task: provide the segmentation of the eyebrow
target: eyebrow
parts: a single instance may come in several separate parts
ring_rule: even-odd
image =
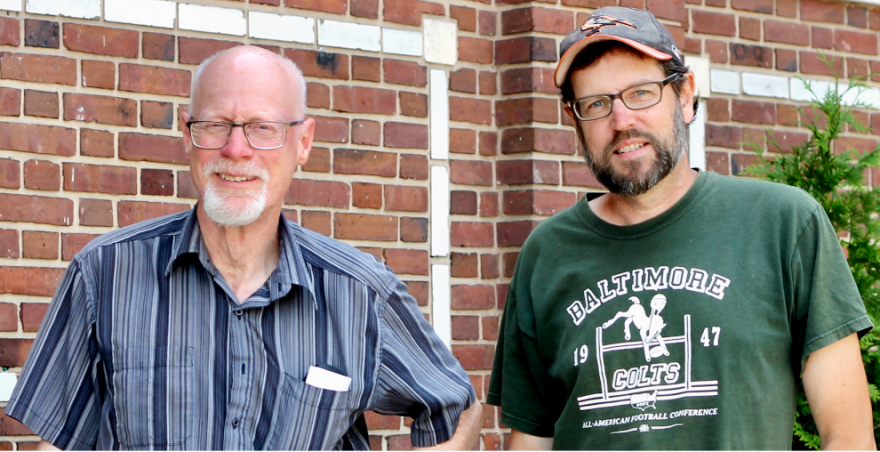
[[[576,100],[594,97],[606,96],[610,96],[614,94],[618,94],[631,88],[639,86],[645,84],[650,83],[654,83],[664,80],[662,79],[658,80],[642,79],[634,83],[625,88],[622,89],[615,93],[611,93],[595,94],[578,97]]]

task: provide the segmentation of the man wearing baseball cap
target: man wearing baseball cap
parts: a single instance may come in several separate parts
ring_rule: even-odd
[[[697,109],[694,79],[667,30],[647,11],[616,7],[600,8],[562,42],[555,80],[576,130],[589,167],[609,192],[585,199],[538,225],[523,247],[510,285],[487,402],[501,407],[501,422],[512,428],[508,449],[790,449],[797,379],[801,377],[824,448],[874,449],[870,401],[857,339],[872,327],[834,231],[822,208],[804,192],[791,187],[697,171],[688,167],[688,129]]]

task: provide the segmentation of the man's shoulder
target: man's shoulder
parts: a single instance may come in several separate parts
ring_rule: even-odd
[[[392,270],[373,255],[362,251],[348,244],[303,227],[294,222],[285,219],[288,228],[293,234],[302,253],[303,260],[310,265],[357,280],[384,294],[397,279]]]
[[[744,204],[740,206],[754,211],[763,208],[771,208],[780,213],[799,211],[812,213],[819,207],[819,203],[807,192],[799,188],[775,182],[732,176],[727,176],[714,173],[709,173],[714,183],[715,192],[725,199]]]
[[[738,235],[753,240],[767,240],[784,251],[788,245],[794,244],[809,227],[826,223],[829,231],[833,234],[827,215],[821,204],[803,189],[779,183],[773,182],[712,174],[714,182],[705,197],[695,209],[695,216],[689,217],[688,226],[693,225],[703,230],[707,227],[720,236],[748,231],[748,235]]]
[[[153,240],[158,237],[179,234],[187,220],[193,213],[192,209],[148,220],[129,225],[102,235],[89,242],[77,255],[84,256],[97,250],[122,243]]]

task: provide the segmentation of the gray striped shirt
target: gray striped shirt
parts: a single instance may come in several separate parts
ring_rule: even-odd
[[[412,416],[412,444],[425,447],[451,439],[461,414],[476,398],[466,374],[435,334],[401,281],[376,259],[345,244],[304,229],[282,217],[279,231],[281,254],[278,266],[258,292],[238,305],[233,292],[210,261],[193,210],[123,228],[96,239],[72,260],[56,293],[6,411],[43,438],[63,449],[370,449],[363,411]],[[349,392],[322,390],[303,382],[311,365],[329,367],[352,378]]]

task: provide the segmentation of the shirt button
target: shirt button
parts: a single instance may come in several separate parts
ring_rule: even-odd
[[[235,314],[240,317],[241,317],[242,313],[242,311],[235,311]]]
[[[238,418],[234,418],[231,423],[233,429],[237,429],[240,423],[240,421]]]

